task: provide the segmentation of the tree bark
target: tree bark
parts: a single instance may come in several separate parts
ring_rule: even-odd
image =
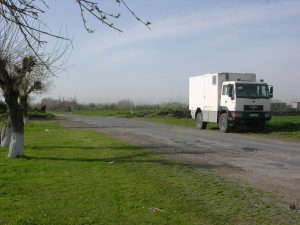
[[[22,106],[18,103],[18,99],[20,95],[19,90],[17,83],[18,81],[18,77],[10,76],[6,68],[6,64],[7,64],[6,60],[0,59],[0,83],[8,110],[9,117],[12,127],[12,138],[11,143],[9,147],[9,151],[8,158],[15,158],[24,155],[24,132],[23,113]]]
[[[20,133],[14,132],[12,134],[12,139],[9,148],[9,152],[8,157],[10,158],[14,158],[19,157],[24,155],[24,133]]]
[[[20,98],[20,102],[22,106],[23,112],[23,120],[24,124],[28,123],[29,119],[28,112],[28,96],[21,96]]]
[[[11,143],[9,147],[9,152],[8,157],[11,158],[16,158],[16,157],[24,155],[24,133],[23,112],[22,107],[18,102],[18,93],[15,92],[17,91],[11,90],[7,91],[7,89],[4,93],[5,99],[7,103],[8,107],[9,114],[12,125],[12,136]]]
[[[23,113],[22,106],[18,103],[19,91],[14,88],[14,80],[8,78],[8,81],[4,87],[3,85],[3,94],[8,108],[9,118],[11,122],[12,128],[12,142],[14,142],[9,145],[9,152],[8,157],[11,158],[16,158],[16,157],[24,155],[24,132]]]
[[[1,147],[9,147],[9,145],[11,141],[12,128],[10,123],[7,124],[6,124],[2,127],[1,134]]]

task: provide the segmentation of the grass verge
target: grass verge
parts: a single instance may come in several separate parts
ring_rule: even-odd
[[[243,126],[239,126],[232,131],[234,133],[244,133],[248,135],[258,135],[261,137],[276,139],[296,142],[300,142],[300,116],[274,116],[271,121],[267,122],[266,126],[264,131],[255,130],[254,128]],[[188,118],[184,118],[166,117],[162,118],[156,117],[152,117],[144,119],[148,121],[171,125],[191,128],[195,128],[195,120]],[[218,124],[209,123],[207,127],[208,130],[214,130],[219,131]]]
[[[191,128],[195,128],[195,121],[192,119],[187,117],[186,113],[179,110],[159,110],[157,111],[152,109],[148,110],[141,110],[135,110],[132,115],[130,110],[107,110],[89,111],[85,111],[75,112],[75,114],[94,116],[114,116],[126,118],[132,118],[130,117],[141,118],[147,121],[171,125]],[[258,131],[254,129],[248,127],[242,126],[238,127],[234,132],[251,134],[256,135],[258,134],[261,137],[300,142],[300,116],[273,116],[271,121],[267,122],[266,127],[264,131]],[[218,124],[209,123],[207,129],[210,130],[218,130]]]
[[[53,114],[45,112],[33,111],[29,113],[29,118],[32,119],[39,119],[48,120],[52,120],[56,119],[56,116]]]
[[[198,173],[187,167],[164,159],[159,155],[145,149],[141,149],[99,133],[90,131],[66,129],[56,124],[46,123],[31,123],[26,126],[25,147],[27,157],[11,160],[7,159],[7,149],[0,148],[0,224],[29,224],[33,225],[54,224],[123,224],[185,224],[300,224],[299,212],[286,209],[269,195],[248,187],[241,187],[237,185],[223,180],[208,172]],[[156,207],[164,211],[155,211]]]

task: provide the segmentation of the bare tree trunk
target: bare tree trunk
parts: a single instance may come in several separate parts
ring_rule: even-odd
[[[14,158],[25,155],[24,154],[24,133],[13,132],[11,142],[9,148],[9,152],[8,157],[10,158]]]
[[[12,127],[12,139],[11,143],[9,147],[9,151],[8,158],[15,158],[24,155],[24,132],[23,113],[22,106],[18,102],[19,94],[19,89],[17,85],[18,77],[11,77],[8,72],[6,68],[6,60],[0,60],[0,83],[3,93],[8,109],[9,119],[11,123]]]
[[[29,122],[28,109],[28,96],[21,96],[20,98],[20,102],[22,106],[23,110],[23,120],[24,124],[25,124]]]
[[[11,158],[15,158],[19,156],[23,156],[24,154],[24,127],[23,118],[22,107],[18,104],[16,99],[14,99],[14,104],[8,104],[9,112],[11,120],[12,126],[12,137],[11,142],[9,148],[9,152],[8,157]]]
[[[22,107],[18,102],[18,90],[15,90],[13,87],[9,86],[4,89],[4,95],[6,103],[7,103],[9,115],[12,127],[12,137],[11,142],[9,146],[9,152],[8,157],[11,158],[16,158],[16,157],[24,155],[24,133],[23,112]]]
[[[12,128],[10,123],[7,124],[6,124],[2,127],[1,134],[1,147],[8,147],[10,143],[11,139]]]

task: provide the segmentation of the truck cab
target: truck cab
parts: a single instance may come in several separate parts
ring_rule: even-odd
[[[223,128],[225,132],[229,130],[231,126],[232,127],[238,124],[245,124],[260,127],[258,128],[263,128],[266,120],[267,121],[271,119],[270,99],[273,95],[273,88],[268,86],[267,83],[261,82],[230,81],[226,81],[228,82],[223,82],[222,86],[220,99],[219,120],[219,126],[224,126]],[[223,125],[221,120],[221,115],[225,113],[227,117],[227,125],[223,123]]]

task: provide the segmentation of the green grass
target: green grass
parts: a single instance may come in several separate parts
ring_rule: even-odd
[[[259,131],[249,127],[243,126],[239,126],[232,132],[237,133],[244,133],[248,135],[258,135],[261,137],[291,141],[300,142],[300,116],[274,116],[270,121],[266,123],[265,131]],[[162,118],[156,117],[151,117],[146,119],[151,122],[156,122],[164,124],[179,126],[193,128],[195,128],[195,121],[190,118],[184,118],[166,117]],[[208,130],[216,130],[218,133],[218,125],[213,123],[209,123],[207,127]]]
[[[0,148],[0,224],[29,224],[33,225],[66,224],[131,224],[185,224],[300,224],[300,215],[295,211],[290,211],[270,195],[252,188],[237,185],[224,180],[216,176],[211,172],[196,172],[186,166],[166,160],[161,156],[150,151],[133,146],[127,143],[96,132],[63,128],[56,124],[44,123],[31,123],[26,126],[25,144],[26,157],[12,160],[7,159],[7,149]],[[152,207],[156,207],[165,211],[154,213],[148,211]],[[201,168],[206,165],[196,165]]]
[[[275,138],[283,138],[292,139],[300,141],[300,116],[274,116],[271,121],[267,123],[266,131],[271,133],[270,134]]]
[[[127,117],[131,117],[131,113],[130,110],[125,110],[127,111],[121,110],[93,110],[89,111],[75,111],[71,113],[76,114],[82,115],[97,116],[112,116]]]
[[[165,110],[160,110],[156,111],[155,109],[133,109],[133,111],[130,110],[132,109],[102,109],[104,110],[100,110],[80,111],[75,111],[72,113],[81,115],[100,116],[116,116],[125,118],[138,117],[149,117],[158,116],[161,114],[165,114],[168,112]]]
[[[195,128],[195,122],[192,118],[187,118],[185,113],[183,117],[181,114],[182,110],[170,110],[166,109],[157,111],[153,109],[144,109],[134,110],[132,115],[130,109],[126,110],[122,110],[108,110],[86,111],[75,112],[75,114],[97,116],[113,116],[129,118],[131,117],[140,118],[147,121],[165,124],[190,128]],[[263,137],[291,141],[300,141],[300,116],[273,116],[271,121],[267,122],[265,131],[258,131],[254,129],[247,127],[243,126],[239,126],[234,132],[241,133],[245,133],[253,135],[259,134]],[[218,130],[218,125],[213,123],[209,123],[207,129],[210,130]]]
[[[32,119],[42,119],[51,120],[56,119],[56,116],[53,114],[45,112],[33,111],[29,113],[29,118]]]

